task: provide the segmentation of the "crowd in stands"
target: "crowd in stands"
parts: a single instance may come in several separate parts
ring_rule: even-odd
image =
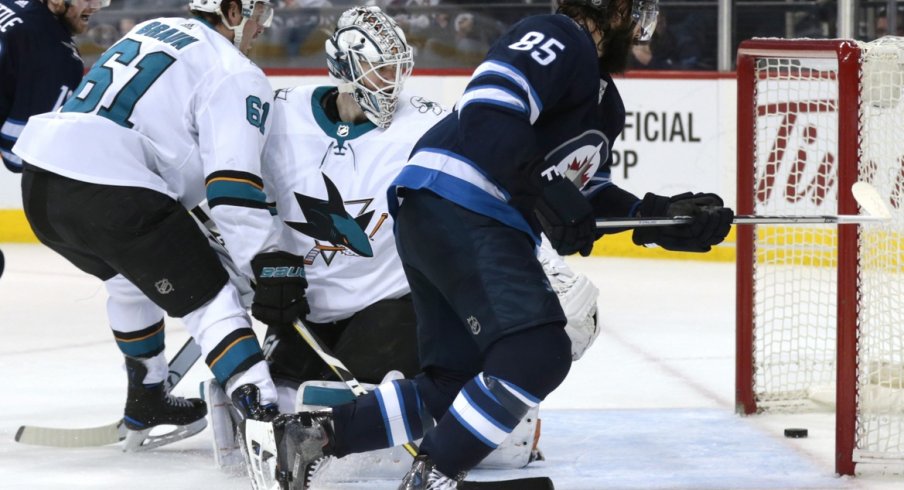
[[[273,26],[264,34],[265,40],[257,46],[254,56],[263,66],[323,68],[322,47],[339,14],[350,6],[363,4],[378,5],[396,18],[407,34],[410,43],[415,49],[418,68],[473,68],[483,57],[490,45],[511,25],[525,16],[551,12],[551,0],[274,0],[276,11]],[[661,0],[660,20],[651,44],[635,47],[629,68],[659,70],[715,70],[718,39],[717,0]],[[821,38],[835,37],[835,16],[837,8],[834,0],[818,0],[780,5],[776,3],[736,2],[735,48],[742,39],[754,37],[798,37]],[[111,7],[95,14],[91,30],[79,39],[84,58],[89,62],[137,22],[162,15],[186,16],[187,0],[113,0]],[[887,33],[887,17],[883,8],[874,6],[867,0],[860,13],[859,39],[871,39]],[[896,25],[899,36],[904,30],[904,12],[899,10]]]

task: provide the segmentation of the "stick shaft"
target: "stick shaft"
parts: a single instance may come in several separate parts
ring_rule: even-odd
[[[829,215],[815,216],[793,215],[738,215],[733,219],[733,224],[855,224],[886,221],[888,219],[880,216],[852,215]],[[672,218],[647,218],[625,219],[596,219],[596,228],[632,228],[662,226],[672,226],[684,224],[691,222],[691,217],[676,217]]]

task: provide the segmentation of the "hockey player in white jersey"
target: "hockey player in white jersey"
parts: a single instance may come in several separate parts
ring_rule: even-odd
[[[164,314],[181,318],[201,348],[208,366],[245,415],[263,419],[276,414],[276,391],[246,311],[216,254],[187,211],[206,198],[232,257],[243,275],[257,277],[252,313],[264,321],[280,321],[282,314],[296,316],[306,312],[302,258],[277,250],[280,223],[270,212],[260,174],[260,156],[270,124],[272,90],[262,71],[245,56],[255,40],[272,21],[270,0],[190,0],[191,18],[157,18],[137,25],[102,55],[60,111],[31,117],[13,150],[25,161],[22,185],[25,213],[38,238],[82,270],[104,280],[109,297],[106,311],[117,342],[126,359],[129,383],[124,419],[127,427],[143,435],[159,424],[204,428],[205,403],[198,399],[186,400],[168,395],[162,385],[168,369],[164,354]]]

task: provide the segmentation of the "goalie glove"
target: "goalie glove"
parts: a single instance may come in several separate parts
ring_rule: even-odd
[[[551,285],[558,297],[567,319],[565,330],[572,342],[572,361],[578,361],[594,342],[600,332],[597,313],[597,300],[600,290],[584,275],[573,271],[555,251],[545,238],[539,250],[538,258]]]
[[[669,197],[647,193],[641,202],[637,213],[643,218],[688,216],[694,219],[689,223],[680,225],[636,228],[633,233],[633,242],[638,245],[655,244],[672,251],[697,252],[709,252],[712,246],[722,242],[730,230],[734,215],[732,209],[724,207],[723,201],[718,195],[710,193],[685,193]]]

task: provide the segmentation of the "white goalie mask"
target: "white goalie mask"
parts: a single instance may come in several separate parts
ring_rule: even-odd
[[[383,129],[390,125],[397,106],[399,95],[413,68],[413,54],[404,34],[396,22],[377,7],[357,7],[344,12],[338,21],[336,31],[326,42],[327,65],[331,76],[338,81],[340,92],[351,92],[369,120]]]
[[[225,26],[234,32],[233,44],[239,49],[243,36],[244,26],[249,19],[253,19],[257,21],[259,25],[266,28],[270,26],[273,18],[273,6],[270,0],[241,0],[242,20],[237,25],[233,26],[229,24],[221,7],[223,0],[189,0],[189,10],[219,14]]]

